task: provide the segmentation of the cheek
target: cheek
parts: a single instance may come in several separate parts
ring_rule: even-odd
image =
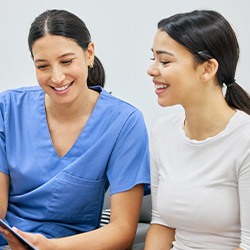
[[[194,70],[192,68],[185,66],[187,67],[179,66],[178,65],[170,68],[164,73],[164,77],[172,86],[172,83],[175,87],[176,88],[186,88],[188,84],[189,81],[193,82],[194,72],[193,74]]]
[[[67,71],[65,71],[65,74],[70,77],[72,77],[76,79],[86,80],[88,75],[88,67],[82,64],[74,64],[67,68]]]
[[[76,76],[80,77],[81,78],[87,78],[88,74],[88,68],[87,66],[77,65],[79,66],[74,67],[71,72]]]
[[[48,79],[48,76],[46,74],[36,71],[36,77],[38,82],[40,86],[44,86]]]
[[[178,79],[180,74],[182,73],[177,70],[176,71],[176,67],[167,67],[162,70],[162,74],[163,80],[170,84],[174,84],[179,81]]]

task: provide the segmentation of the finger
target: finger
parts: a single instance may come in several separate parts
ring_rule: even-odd
[[[9,245],[11,249],[20,250],[25,250],[25,248],[15,236],[7,230],[5,228],[2,233],[6,240],[7,240],[8,244]]]
[[[19,234],[24,238],[29,241],[33,239],[35,238],[33,237],[35,237],[33,233],[28,233],[16,228],[17,227],[13,227],[13,230]]]

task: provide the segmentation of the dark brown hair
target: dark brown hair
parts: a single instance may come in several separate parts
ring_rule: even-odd
[[[193,55],[197,63],[202,63],[212,58],[217,59],[219,66],[217,73],[217,78],[218,82],[221,87],[225,84],[227,87],[225,99],[230,107],[244,111],[250,115],[250,98],[247,92],[237,83],[236,84],[235,75],[236,69],[239,57],[239,45],[235,33],[227,20],[218,12],[209,10],[195,10],[195,11],[177,14],[162,20],[158,23],[158,29],[166,32],[170,37],[190,51]]]
[[[52,10],[48,10],[39,15],[34,21],[31,25],[28,38],[28,43],[30,52],[33,58],[32,47],[35,41],[40,38],[48,34],[62,36],[74,40],[83,50],[87,50],[88,45],[91,41],[91,36],[84,22],[76,15],[65,10],[58,10],[54,9]],[[88,76],[87,81],[88,86],[92,86],[99,85],[104,87],[105,81],[105,72],[102,64],[99,59],[95,55],[93,68],[89,68],[89,72]]]

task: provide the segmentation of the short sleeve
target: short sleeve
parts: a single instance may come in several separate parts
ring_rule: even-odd
[[[132,188],[138,184],[144,184],[144,193],[145,195],[149,193],[150,174],[149,165],[149,159],[148,136],[147,131],[142,114],[139,110],[135,110],[134,112],[130,114],[125,122],[122,127],[115,145],[108,164],[107,175],[109,180],[110,186],[110,194],[112,194],[128,190]]]
[[[250,249],[250,212],[249,214],[250,208],[250,198],[249,200],[250,192],[250,184],[249,186],[250,180],[250,150],[248,147],[248,149],[245,153],[245,154],[242,158],[242,162],[241,167],[239,171],[239,187],[240,209],[241,229],[241,242],[240,247],[244,249]]]
[[[158,224],[166,226],[168,226],[164,219],[163,220],[158,211],[156,202],[157,198],[157,194],[159,185],[159,168],[158,166],[155,146],[154,144],[155,136],[153,133],[153,131],[154,127],[151,132],[150,141],[150,165],[151,185],[151,191],[152,207],[152,211],[151,224]],[[156,127],[157,123],[155,126]]]

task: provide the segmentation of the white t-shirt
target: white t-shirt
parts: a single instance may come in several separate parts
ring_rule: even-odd
[[[250,249],[250,116],[241,111],[237,111],[224,130],[215,136],[202,141],[192,140],[187,137],[183,128],[184,120],[183,115],[171,115],[161,118],[152,129],[151,140],[151,181],[152,203],[152,224],[160,224],[176,229],[175,239],[173,249],[178,250],[204,249],[208,250],[229,250],[239,246],[245,249]]]

